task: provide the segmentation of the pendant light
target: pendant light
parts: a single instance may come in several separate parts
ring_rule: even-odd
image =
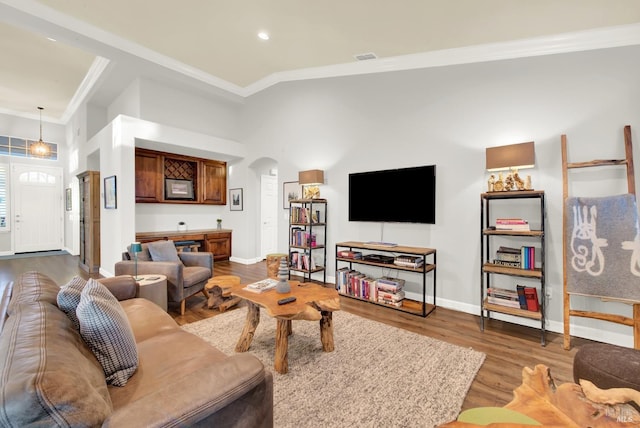
[[[43,107],[37,107],[40,112],[40,138],[38,142],[31,144],[30,149],[31,156],[44,158],[50,156],[50,146],[43,141],[42,136],[42,113]]]

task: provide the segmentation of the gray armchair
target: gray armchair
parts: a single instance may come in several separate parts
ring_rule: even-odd
[[[138,253],[137,273],[140,275],[145,274],[159,274],[167,276],[167,287],[168,301],[180,303],[180,314],[184,315],[187,298],[201,292],[208,298],[208,294],[204,287],[213,274],[213,254],[209,252],[177,252],[173,241],[156,241],[142,244],[142,252]],[[128,250],[122,254],[123,260],[115,264],[114,275],[135,275],[135,266],[134,255]]]

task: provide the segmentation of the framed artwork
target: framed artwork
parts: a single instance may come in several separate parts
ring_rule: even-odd
[[[165,179],[165,199],[194,200],[193,184],[192,180],[178,179]]]
[[[66,190],[65,188],[65,207],[66,211],[71,211],[72,209],[72,190],[71,188],[67,188]]]
[[[243,211],[243,188],[236,188],[234,189],[229,189],[230,211]]]
[[[289,209],[289,201],[291,200],[300,199],[302,196],[302,187],[297,180],[293,182],[283,182],[283,209]]]
[[[104,209],[117,209],[117,188],[116,175],[104,178]]]

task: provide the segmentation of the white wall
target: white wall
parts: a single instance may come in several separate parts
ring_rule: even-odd
[[[479,194],[486,190],[487,173],[484,169],[485,147],[535,140],[536,168],[530,171],[535,189],[546,190],[547,212],[547,287],[553,291],[547,312],[549,329],[562,332],[562,185],[560,151],[560,134],[568,134],[571,159],[624,158],[622,128],[629,123],[636,143],[635,160],[638,165],[640,94],[640,47],[629,47],[595,51],[369,75],[293,82],[277,85],[249,98],[244,112],[241,141],[248,145],[248,161],[269,155],[279,161],[279,181],[295,181],[299,170],[316,168],[325,170],[326,183],[320,191],[329,201],[328,254],[329,278],[334,274],[334,243],[345,240],[384,240],[409,245],[432,247],[438,250],[437,284],[439,304],[479,315],[480,285]],[[437,164],[437,225],[386,224],[383,232],[380,224],[350,223],[347,219],[348,174],[352,172],[420,165]],[[632,346],[632,333],[625,327],[589,320],[572,318],[572,334]],[[287,234],[280,233],[279,251],[287,250]],[[517,318],[507,318],[519,323],[535,326],[540,324]],[[286,230],[287,222],[284,214],[280,219],[279,230]],[[415,183],[417,205],[420,197],[420,183]],[[603,306],[595,301],[593,309]]]

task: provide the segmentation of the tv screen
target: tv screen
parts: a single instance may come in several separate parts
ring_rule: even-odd
[[[435,170],[435,165],[423,166],[356,173],[349,174],[349,221],[386,222],[401,222],[435,224],[436,179]]]

